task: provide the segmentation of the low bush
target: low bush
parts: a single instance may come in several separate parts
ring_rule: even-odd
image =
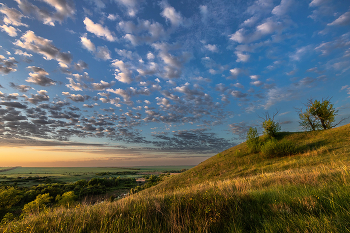
[[[297,153],[297,149],[294,143],[290,141],[285,140],[279,141],[274,138],[273,138],[264,143],[266,144],[264,144],[261,149],[261,150],[263,154],[269,157],[279,157],[291,155]]]
[[[255,153],[259,152],[261,147],[261,143],[259,139],[259,134],[258,136],[257,130],[256,128],[250,127],[247,133],[247,139],[246,143],[248,147],[250,153]]]

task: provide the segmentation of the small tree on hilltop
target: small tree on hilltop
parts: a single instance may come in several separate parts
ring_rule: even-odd
[[[301,121],[299,123],[300,126],[307,130],[315,130],[324,129],[324,130],[332,128],[339,124],[344,120],[347,118],[343,118],[339,123],[335,124],[334,125],[335,117],[336,116],[338,111],[332,106],[334,105],[330,103],[330,99],[326,99],[321,102],[317,100],[315,100],[309,99],[307,103],[306,105],[305,103],[306,108],[306,112],[302,112],[302,109],[298,110],[300,111],[299,117]]]
[[[312,115],[310,110],[311,106],[310,105],[306,105],[306,110],[304,113],[301,107],[301,109],[298,109],[300,121],[299,120],[299,125],[303,128],[308,131],[310,130],[314,131],[322,128],[321,127],[314,115]]]
[[[264,135],[268,135],[270,137],[275,137],[278,131],[279,132],[281,129],[279,123],[274,121],[274,117],[278,114],[278,110],[271,118],[269,114],[270,113],[265,113],[265,118],[259,116],[262,120],[263,118],[263,123]]]

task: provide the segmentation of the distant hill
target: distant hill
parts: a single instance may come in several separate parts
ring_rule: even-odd
[[[155,186],[117,201],[92,205],[79,205],[69,208],[60,207],[32,216],[27,216],[22,219],[3,226],[1,230],[8,232],[135,232],[320,232],[347,232],[350,228],[350,124],[325,131],[286,133],[280,133],[276,139],[292,142],[299,152],[291,156],[271,157],[256,153],[249,153],[245,143],[235,146],[212,157],[192,169],[167,179]]]

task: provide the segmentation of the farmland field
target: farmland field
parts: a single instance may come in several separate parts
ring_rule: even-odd
[[[0,182],[17,182],[19,186],[30,186],[42,183],[44,179],[49,179],[53,182],[73,182],[84,179],[87,180],[94,178],[111,177],[134,178],[139,178],[146,175],[165,173],[177,173],[184,169],[189,169],[194,166],[155,166],[151,167],[144,166],[140,167],[12,167],[0,167]],[[32,180],[24,179],[30,177],[39,177],[43,179]],[[20,178],[23,181],[18,182]]]

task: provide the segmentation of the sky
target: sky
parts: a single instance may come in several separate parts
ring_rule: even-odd
[[[350,115],[350,0],[250,0],[157,1],[135,0],[5,0],[0,5],[0,166],[128,166],[195,165],[220,152],[244,141],[249,127],[256,127],[261,135],[262,119],[269,113],[281,125],[282,131],[300,132],[298,112],[309,99],[320,100],[330,98],[338,112],[337,121]]]

